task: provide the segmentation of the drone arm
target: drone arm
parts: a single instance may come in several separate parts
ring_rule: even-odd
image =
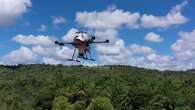
[[[109,40],[104,40],[106,41],[94,41],[90,43],[109,43]]]
[[[56,44],[60,46],[64,46],[66,44],[73,44],[73,42],[61,42],[55,41],[55,45]]]

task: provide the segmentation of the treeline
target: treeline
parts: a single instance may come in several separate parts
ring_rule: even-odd
[[[152,70],[127,66],[113,66],[91,67],[77,66],[71,67],[59,65],[55,66],[49,65],[40,65],[29,65],[7,66],[0,66],[0,110],[195,110],[195,75],[194,70],[184,71],[162,71]]]

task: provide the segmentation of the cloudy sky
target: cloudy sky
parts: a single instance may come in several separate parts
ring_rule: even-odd
[[[82,61],[83,64],[90,65],[99,65],[116,64],[129,65],[163,70],[167,69],[172,70],[183,70],[195,68],[195,16],[194,12],[195,8],[195,0],[189,0],[133,0],[75,0],[0,0],[0,64],[6,64],[10,65],[15,64],[32,64],[36,63],[57,64],[63,64],[68,65],[75,64],[65,60],[71,57],[73,51],[71,46],[67,46],[60,48],[54,45],[52,41],[57,40],[67,41],[73,38],[75,32],[79,30],[84,30],[91,34],[95,34],[98,40],[110,39],[111,43],[103,45],[94,45],[93,55],[97,60],[96,62]]]

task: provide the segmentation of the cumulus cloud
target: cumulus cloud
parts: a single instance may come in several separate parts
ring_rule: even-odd
[[[177,5],[170,10],[170,13],[174,13],[181,12],[184,7],[188,4],[188,1],[186,0],[184,0],[182,3]]]
[[[12,40],[16,42],[20,43],[24,45],[36,45],[49,46],[53,46],[54,44],[55,38],[53,37],[41,35],[36,36],[32,35],[18,35],[12,38]]]
[[[109,45],[104,44],[106,45],[97,45],[97,49],[96,49],[99,53],[100,54],[111,56],[119,55],[122,49],[123,51],[124,47],[124,41],[121,39],[117,41],[113,44],[111,45],[107,44]]]
[[[30,8],[32,4],[31,5],[31,0],[0,0],[0,8],[1,6],[0,13],[0,27],[5,26],[7,26],[12,24],[25,13],[29,10],[27,9]]]
[[[43,32],[47,31],[47,26],[45,24],[41,24],[39,28],[38,29],[39,32]]]
[[[57,64],[61,61],[62,62],[65,62],[72,57],[73,51],[74,50],[70,47],[66,46],[60,47],[56,45],[54,45],[54,41],[57,39],[55,37],[43,35],[36,35],[38,36],[32,35],[18,35],[14,37],[13,36],[12,40],[21,44],[22,45],[28,46],[30,47],[29,49],[33,54],[37,55],[38,58],[40,63],[42,62],[47,63]],[[65,37],[64,39],[69,36],[72,31],[77,30],[73,28],[74,29],[70,29],[65,35]],[[56,61],[56,63],[53,62]],[[66,63],[62,63],[64,64]]]
[[[97,44],[96,46],[97,56],[100,61],[100,63],[104,65],[111,64],[129,64],[126,62],[130,61],[128,60],[130,53],[129,55],[129,51],[125,51],[125,44],[123,40],[118,36],[118,34],[117,30],[113,29],[108,29],[104,30],[96,30],[95,35],[97,38],[97,40],[101,40],[110,39],[111,42],[108,44],[100,44],[102,45]]]
[[[43,59],[43,63],[48,64],[52,64],[54,65],[61,64],[65,63],[59,60],[53,59],[55,58],[44,57]]]
[[[148,32],[144,38],[146,41],[153,42],[162,42],[164,39],[159,35],[153,32],[149,32],[149,34]]]
[[[95,32],[96,40],[102,40],[109,39],[110,41],[110,43],[106,44],[100,44],[102,45],[97,44],[96,46],[97,56],[100,61],[100,64],[106,65],[107,64],[127,64],[128,60],[127,60],[129,57],[128,51],[125,51],[125,45],[123,40],[119,37],[118,32],[116,29],[106,29],[104,30],[96,30]],[[125,58],[126,56],[126,60]]]
[[[56,48],[50,47],[46,47],[39,45],[34,46],[32,47],[32,51],[38,55],[46,57],[50,57],[55,55],[56,51],[57,51]]]
[[[195,30],[191,31],[193,32],[181,32],[179,33],[180,39],[179,39],[174,43],[172,44],[171,48],[175,53],[178,60],[188,61],[195,61]],[[195,62],[192,62],[194,63],[195,63]]]
[[[141,25],[146,28],[167,28],[173,25],[177,25],[186,23],[188,20],[188,18],[184,17],[186,16],[183,16],[181,12],[183,8],[187,5],[188,2],[186,1],[184,1],[180,4],[179,4],[172,8],[168,14],[164,16],[160,16],[150,15],[146,14],[142,15],[141,20]]]
[[[53,16],[52,19],[53,21],[52,22],[54,26],[58,28],[58,25],[63,24],[65,24],[67,22],[66,18],[65,18],[62,16]]]
[[[118,36],[118,31],[115,29],[106,29],[104,30],[96,30],[94,34],[96,36],[96,40],[101,40],[110,39],[110,43],[108,44],[112,44],[117,41],[119,37]]]
[[[113,29],[107,29],[105,30],[96,30],[95,35],[98,37],[96,38],[101,40],[105,39],[109,39],[112,41],[108,44],[103,44],[99,45],[97,44],[96,46],[97,56],[100,61],[100,64],[107,65],[117,64],[130,65],[139,66],[143,65],[144,61],[145,61],[144,56],[151,54],[155,52],[152,48],[149,47],[136,44],[132,44],[127,46],[125,46],[125,44],[124,40],[119,37],[118,32],[117,30]],[[134,56],[139,55],[142,57],[137,58]]]
[[[65,64],[63,63],[68,61],[66,60],[71,58],[73,53],[73,49],[70,48],[65,46],[61,48],[60,48],[56,46],[50,47],[46,47],[38,45],[37,46],[33,46],[32,48],[32,52],[38,55],[42,61],[42,62],[46,63],[47,61],[47,64],[52,61],[51,65],[52,64],[59,64],[59,62],[64,62],[61,64]],[[57,61],[56,63],[53,61]]]
[[[62,40],[68,42],[73,41],[74,37],[76,32],[78,32],[78,30],[74,28],[71,28],[62,38]]]
[[[110,39],[111,43],[107,44],[96,45],[97,57],[99,60],[100,64],[105,65],[119,64],[126,65],[130,65],[142,67],[152,68],[164,70],[162,69],[171,69],[167,67],[170,67],[172,68],[174,63],[173,64],[174,59],[173,57],[165,55],[159,55],[151,48],[150,47],[137,44],[133,44],[129,45],[126,46],[124,40],[120,37],[117,29],[124,25],[126,25],[129,23],[124,20],[123,22],[123,19],[122,14],[127,13],[129,13],[122,10],[114,9],[116,8],[112,8],[101,12],[78,12],[77,14],[76,21],[81,24],[91,29],[94,29],[94,33],[98,41],[99,40]],[[151,41],[154,42],[162,42],[163,38],[159,35],[155,33],[149,33],[146,39]],[[133,24],[137,26],[137,20],[140,18],[138,17]],[[127,15],[130,16],[130,12],[129,14],[125,14]],[[115,13],[116,15],[117,20],[116,18],[115,20]],[[117,18],[120,16],[120,19]]]
[[[29,64],[36,63],[37,59],[37,55],[32,52],[29,48],[25,47],[21,46],[23,47],[21,47],[17,50],[12,51],[6,55],[1,58],[1,59],[3,62],[3,64],[12,64],[10,65],[17,64]]]
[[[117,30],[112,30],[109,29],[105,30],[96,30],[96,32],[95,33],[99,40],[100,39],[109,39],[113,40],[110,44],[98,45],[97,43],[96,47],[97,53],[97,58],[98,58],[101,65],[111,65],[116,64],[125,65],[129,65],[147,68],[163,70],[184,70],[188,69],[193,68],[193,64],[190,62],[184,62],[179,60],[173,55],[174,56],[168,55],[163,55],[159,54],[154,50],[150,47],[137,44],[133,44],[129,45],[126,46],[124,40],[119,37]],[[108,35],[107,37],[107,33],[109,33]]]
[[[180,38],[174,43],[172,44],[171,48],[173,51],[173,55],[162,55],[158,54],[155,52],[145,55],[144,62],[145,62],[143,67],[148,68],[153,68],[161,70],[184,70],[191,69],[195,68],[195,44],[195,30],[191,31],[193,32],[180,32],[179,34]]]
[[[44,63],[58,64],[59,62],[63,62],[70,58],[71,58],[73,51],[72,49],[66,46],[65,46],[61,48],[57,46],[54,45],[54,41],[57,39],[55,37],[40,35],[34,36],[36,35],[18,35],[14,37],[13,36],[12,40],[21,44],[22,45],[29,46],[29,48],[23,46],[18,50],[12,52],[4,56],[7,56],[2,58],[3,59],[14,58],[15,56],[14,62],[19,63],[27,63],[31,61],[29,59],[36,56],[37,59],[40,59],[35,61],[38,61],[35,63]],[[22,52],[26,53],[26,55],[30,54],[29,55],[30,58],[21,58],[24,56],[25,57],[23,53]],[[13,63],[5,60],[4,60],[4,63],[6,64],[10,64]],[[22,59],[22,62],[21,60]],[[55,62],[56,60],[56,63]]]
[[[146,59],[154,63],[156,62],[157,63],[169,63],[173,57],[169,56],[165,56],[156,54],[157,53],[153,53],[146,56],[148,57],[145,58],[148,58]]]
[[[113,40],[111,43],[107,44],[96,45],[97,55],[98,60],[100,65],[110,65],[114,64],[127,65],[131,65],[141,67],[156,69],[163,70],[167,69],[172,70],[176,70],[189,69],[194,67],[194,50],[195,50],[193,45],[195,40],[193,38],[195,34],[195,29],[191,32],[180,32],[180,34],[178,34],[182,37],[172,45],[172,49],[176,54],[175,56],[163,55],[158,54],[150,47],[137,44],[133,44],[129,45],[126,46],[124,40],[120,38],[117,31],[112,29],[109,29],[105,30],[96,30],[95,35],[96,35],[98,40],[108,39],[112,38]],[[65,46],[61,49],[57,46],[52,46],[46,45],[41,42],[33,43],[19,42],[23,45],[29,45],[30,48],[25,47],[23,46],[19,49],[11,52],[1,58],[1,64],[16,64],[23,63],[25,64],[34,63],[59,64],[71,65],[75,65],[75,63],[67,62],[67,59],[71,58],[73,51],[73,49],[69,47]],[[72,29],[71,29],[65,34],[68,35],[68,33],[72,31]],[[83,64],[87,64],[89,63],[83,62],[81,63]],[[190,58],[188,59],[182,59],[181,57],[186,58]],[[31,39],[29,40],[34,40],[34,37]],[[14,59],[12,60],[7,60],[9,59]],[[180,55],[180,54],[184,54],[185,55]],[[47,41],[47,39],[43,40]],[[108,33],[108,36],[104,36],[107,35]]]
[[[99,12],[95,11],[91,12],[77,12],[76,17],[76,21],[81,24],[85,26],[86,27],[96,29],[106,29],[110,28],[111,29],[115,29],[120,27],[124,25],[128,26],[130,28],[137,28],[139,27],[138,23],[137,23],[140,17],[140,14],[138,13],[133,13],[119,9],[113,9],[111,10],[107,10]]]
[[[129,51],[130,49],[131,53],[136,54],[144,54],[145,55],[150,54],[156,52],[151,48],[149,47],[136,44],[131,44],[133,45],[129,45]]]
[[[171,48],[173,52],[173,55],[162,55],[155,53],[157,52],[152,52],[143,56],[145,58],[141,59],[145,62],[142,64],[137,66],[142,66],[146,68],[150,68],[162,70],[184,70],[191,69],[195,68],[195,30],[191,31],[193,32],[179,32],[179,34],[180,38],[174,43],[172,44]]]
[[[105,57],[108,56],[108,57],[114,55],[119,55],[121,51],[124,47],[124,41],[118,37],[118,33],[117,30],[113,29],[108,29],[104,30],[96,30],[94,34],[95,34],[97,42],[99,40],[101,41],[107,39],[111,40],[110,41],[110,43],[108,44],[100,44],[102,45],[97,44],[96,47],[97,52],[99,56],[104,55]]]

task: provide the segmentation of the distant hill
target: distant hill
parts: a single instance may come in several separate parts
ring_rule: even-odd
[[[194,110],[195,106],[195,70],[181,71],[162,71],[119,65],[112,66],[90,67],[81,66],[45,65],[36,64],[32,65],[4,66],[0,66],[0,110]]]

